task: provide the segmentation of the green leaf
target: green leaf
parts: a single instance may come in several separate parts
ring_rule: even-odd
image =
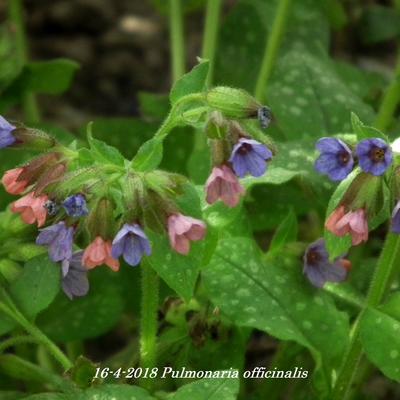
[[[142,145],[135,156],[132,161],[132,166],[135,170],[144,172],[153,170],[158,167],[162,160],[163,154],[163,139],[158,137],[154,137]]]
[[[364,125],[359,118],[355,113],[351,113],[351,119],[352,127],[354,132],[357,136],[357,139],[360,141],[364,139],[373,138],[380,138],[384,140],[384,141],[388,141],[388,139],[386,135],[385,135],[377,129],[376,128]]]
[[[272,239],[269,249],[269,253],[276,253],[282,250],[286,244],[295,241],[297,237],[298,227],[297,219],[296,215],[291,208],[287,216],[278,227]]]
[[[125,166],[125,160],[121,153],[115,148],[99,140],[93,138],[91,130],[92,130],[92,122],[88,126],[88,133],[87,138],[94,158],[98,161],[102,161],[102,162],[115,164],[121,166]]]
[[[199,92],[203,92],[206,88],[206,82],[209,69],[209,61],[202,61],[191,70],[191,71],[184,75],[176,82],[171,90],[170,95],[170,99],[172,106],[181,98],[187,95]]]
[[[118,275],[104,267],[90,272],[90,291],[86,296],[69,300],[64,293],[60,293],[55,302],[44,312],[39,317],[37,321],[38,326],[49,336],[57,341],[64,342],[77,340],[81,340],[98,336],[112,329],[119,320],[123,310],[124,304]]]
[[[20,309],[27,317],[32,318],[45,309],[51,304],[59,291],[60,285],[60,266],[50,261],[47,254],[38,256],[27,262],[24,267],[23,271],[16,281],[10,286],[10,293],[13,298]]]
[[[38,62],[33,62],[26,64],[21,72],[4,91],[0,98],[0,111],[3,111],[21,101],[23,96],[27,93],[42,93],[55,95],[62,93],[69,88],[75,73],[79,66],[76,62],[65,59],[57,59],[57,60]]]
[[[216,379],[208,378],[206,379],[202,379],[183,386],[171,397],[171,400],[186,400],[190,398],[192,400],[233,400],[237,399],[239,388],[239,379],[233,378],[224,378]]]
[[[254,242],[245,238],[231,238],[221,241],[210,263],[203,272],[204,285],[214,304],[233,321],[238,325],[260,329],[281,340],[292,340],[308,348],[316,360],[317,366],[321,367],[321,360],[328,380],[329,369],[338,365],[347,344],[349,329],[347,316],[336,309],[334,304],[328,295],[311,287],[304,277],[300,266],[297,262],[290,265],[264,264],[261,259],[259,250],[255,248]]]

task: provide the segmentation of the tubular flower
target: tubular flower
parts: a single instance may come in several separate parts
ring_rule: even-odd
[[[341,282],[345,280],[351,267],[351,262],[341,256],[337,258],[332,262],[329,261],[329,256],[323,239],[319,239],[308,247],[304,255],[304,267],[303,271],[304,273],[312,284],[317,287],[322,288],[326,282]]]
[[[356,149],[356,153],[359,159],[359,163],[362,170],[373,175],[378,176],[382,175],[387,169],[393,161],[393,156],[392,151],[390,147],[384,140],[377,138],[367,139],[363,140],[358,144]]]
[[[124,224],[123,226],[114,239],[112,245],[112,256],[117,259],[122,256],[127,263],[132,266],[135,266],[139,264],[144,254],[149,256],[151,253],[150,243],[143,229],[137,224]]]
[[[16,127],[12,125],[5,119],[1,116],[0,117],[0,149],[3,148],[8,147],[12,145],[17,141],[15,137],[13,136],[12,131],[16,129]]]
[[[344,142],[339,139],[333,138],[322,138],[317,142],[316,147],[321,153],[315,163],[315,168],[319,173],[328,175],[331,180],[336,181],[340,181],[346,178],[348,174],[352,171],[354,164],[352,153],[348,146]]]
[[[327,230],[331,232],[337,236],[343,236],[349,233],[352,238],[352,243],[354,246],[359,244],[368,240],[368,224],[365,211],[364,209],[359,209],[345,213],[345,209],[344,206],[340,206],[331,214],[326,222],[325,226]]]
[[[62,265],[62,288],[64,292],[71,300],[75,297],[79,297],[84,296],[88,293],[89,287],[89,282],[87,276],[87,269],[82,265],[82,261],[83,251],[79,251],[74,253],[71,259],[67,259],[63,260]]]
[[[97,266],[104,264],[108,266],[114,271],[118,271],[120,265],[118,260],[114,257],[113,257],[111,252],[112,248],[111,242],[105,240],[101,237],[97,236],[93,242],[88,246],[84,252],[82,262],[86,268],[91,269]]]
[[[206,199],[207,203],[211,204],[215,203],[220,198],[228,207],[234,207],[240,202],[240,196],[245,193],[245,189],[240,184],[236,176],[228,166],[224,165],[218,167],[214,167],[206,183]]]
[[[25,191],[29,183],[28,181],[24,180],[18,180],[22,172],[24,172],[24,168],[17,168],[6,171],[2,179],[3,186],[7,192],[14,195],[18,195]]]
[[[203,239],[206,233],[206,226],[203,221],[179,214],[173,214],[168,217],[168,231],[171,247],[180,254],[187,255],[190,250],[190,241],[198,241]]]
[[[48,197],[46,195],[42,195],[35,197],[34,193],[32,192],[16,201],[12,204],[11,211],[15,213],[20,213],[23,221],[28,224],[33,224],[37,221],[37,226],[40,227],[44,225],[46,219],[47,213],[45,206],[46,202],[48,201]]]
[[[72,227],[68,227],[63,221],[58,223],[42,229],[36,240],[36,245],[41,245],[48,246],[50,259],[55,262],[57,262],[71,259],[72,255],[74,228]]]
[[[272,159],[272,152],[264,145],[253,139],[241,138],[234,147],[231,156],[229,160],[232,164],[233,169],[237,176],[243,177],[248,173],[253,176],[256,177],[262,176],[266,171],[267,167],[267,160]]]
[[[89,211],[87,207],[87,205],[85,197],[81,194],[76,194],[78,195],[73,195],[64,200],[63,205],[64,208],[67,214],[68,215],[72,217],[82,217],[88,215]]]

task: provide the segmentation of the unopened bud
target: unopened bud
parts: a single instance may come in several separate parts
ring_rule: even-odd
[[[46,133],[40,130],[30,128],[22,127],[15,129],[12,133],[16,140],[15,146],[29,149],[40,150],[47,150],[54,147],[57,143],[55,139]]]
[[[87,226],[90,233],[93,239],[99,236],[105,239],[110,238],[114,236],[114,222],[113,213],[115,206],[113,202],[109,199],[103,196],[97,203],[90,213],[87,219]]]

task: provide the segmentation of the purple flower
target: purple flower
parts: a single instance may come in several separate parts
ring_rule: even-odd
[[[362,170],[373,175],[378,176],[382,175],[387,169],[391,165],[393,158],[392,152],[390,147],[384,140],[377,138],[371,139],[366,139],[359,142],[356,149],[356,153],[359,159],[359,163]]]
[[[76,194],[78,195],[74,195],[70,196],[64,200],[63,205],[64,208],[67,214],[71,217],[82,217],[88,215],[89,211],[87,207],[87,205],[85,197],[81,194]]]
[[[16,142],[16,138],[12,135],[12,131],[16,129],[16,127],[12,125],[6,120],[1,116],[0,117],[0,149],[3,148],[10,146]]]
[[[52,261],[57,262],[71,259],[72,255],[73,238],[74,232],[74,228],[66,226],[65,222],[60,222],[48,227],[41,230],[36,240],[36,244],[41,245],[45,245],[49,247],[49,256]]]
[[[62,261],[62,288],[65,293],[71,300],[75,297],[79,297],[84,296],[88,293],[89,287],[89,282],[87,276],[87,272],[86,268],[82,265],[82,261],[83,251],[79,251],[74,253],[70,259],[66,259]]]
[[[118,259],[122,254],[124,259],[129,265],[134,266],[139,264],[144,254],[151,255],[151,250],[150,243],[146,235],[142,229],[138,224],[124,224],[124,225],[113,240],[112,247],[112,258]]]
[[[398,201],[392,213],[392,232],[398,234],[400,234],[400,201]]]
[[[233,148],[231,156],[229,160],[232,164],[233,169],[236,175],[240,177],[244,177],[248,173],[255,177],[258,177],[264,174],[267,168],[267,164],[266,161],[272,158],[272,153],[268,148],[268,147],[252,139],[241,138]]]
[[[340,282],[345,280],[351,267],[350,261],[341,257],[336,258],[333,262],[329,262],[329,256],[323,239],[320,239],[309,245],[304,255],[304,267],[303,272],[314,286],[322,288],[326,282]]]
[[[319,173],[328,175],[331,180],[338,181],[345,179],[352,169],[354,164],[352,153],[348,146],[344,142],[339,139],[325,137],[327,138],[322,138],[317,142],[316,147],[321,153],[315,163],[315,168]]]

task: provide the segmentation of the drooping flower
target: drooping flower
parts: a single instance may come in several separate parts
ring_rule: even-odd
[[[82,217],[88,215],[89,211],[87,207],[87,205],[85,197],[81,194],[76,194],[78,195],[74,195],[70,196],[64,200],[63,205],[64,209],[65,209],[67,214],[72,217]]]
[[[57,262],[72,259],[72,253],[74,228],[66,225],[64,221],[58,223],[45,228],[41,230],[36,240],[36,244],[41,245],[48,246],[49,254],[51,261]]]
[[[365,210],[361,208],[354,211],[345,212],[345,208],[343,205],[339,207],[330,215],[325,224],[326,229],[337,236],[343,236],[349,233],[352,238],[352,243],[354,246],[359,244],[368,240],[368,224]]]
[[[97,236],[93,242],[88,246],[84,252],[82,262],[86,268],[91,269],[97,266],[104,264],[108,266],[114,271],[118,271],[120,266],[119,262],[116,257],[113,257],[111,252],[112,248],[111,242],[103,239],[101,236]]]
[[[49,216],[53,216],[57,214],[60,208],[58,204],[55,201],[49,200],[44,204],[44,206],[46,209]]]
[[[261,126],[264,129],[268,128],[269,125],[272,119],[272,116],[271,111],[268,107],[264,106],[261,106],[257,111],[257,116]]]
[[[137,224],[124,224],[123,226],[114,239],[112,245],[112,256],[117,259],[122,256],[127,263],[132,266],[135,266],[139,264],[144,254],[149,256],[151,253],[151,248],[150,243],[143,229]]]
[[[2,179],[2,182],[4,187],[7,192],[14,195],[18,195],[25,191],[25,190],[29,183],[25,180],[18,180],[22,172],[24,172],[24,168],[17,168],[6,171]]]
[[[398,234],[400,234],[400,201],[398,201],[392,213],[392,232]]]
[[[66,259],[62,261],[62,288],[64,292],[71,300],[75,297],[79,297],[84,296],[88,293],[89,287],[89,282],[87,276],[87,269],[82,265],[82,261],[83,251],[78,251],[73,254],[71,259]]]
[[[345,280],[351,267],[351,264],[349,260],[343,258],[343,256],[337,258],[332,262],[329,261],[329,256],[323,239],[320,239],[309,245],[304,255],[304,265],[303,272],[314,286],[322,288],[326,282],[341,282]]]
[[[215,203],[220,198],[228,207],[235,207],[239,203],[241,195],[245,194],[245,189],[242,187],[233,171],[227,165],[221,165],[223,166],[214,167],[206,183],[206,199],[207,203],[211,204]]]
[[[393,156],[392,151],[389,145],[383,140],[379,138],[374,138],[372,139],[366,139],[359,142],[356,149],[356,153],[359,159],[359,163],[362,170],[373,175],[378,176],[382,175],[387,169],[391,164],[393,160]]]
[[[0,117],[0,149],[3,148],[10,146],[16,142],[16,138],[13,136],[12,131],[16,129],[16,127],[12,125],[5,119],[1,116]]]
[[[266,172],[267,166],[267,160],[272,159],[272,153],[268,148],[268,147],[253,139],[240,138],[238,142],[233,148],[231,156],[229,160],[232,164],[233,169],[237,176],[242,177],[249,173],[251,175],[255,177],[261,176]]]
[[[168,217],[168,231],[170,243],[172,248],[179,253],[185,255],[189,254],[190,248],[190,241],[198,241],[203,239],[206,233],[206,225],[203,221],[179,214],[173,214]]]
[[[339,139],[326,137],[328,138],[322,138],[317,142],[316,147],[321,153],[315,163],[315,168],[319,173],[328,175],[331,180],[338,181],[345,179],[352,170],[354,165],[354,162],[351,150],[344,142]]]
[[[47,210],[44,206],[48,199],[47,195],[42,195],[35,197],[34,193],[32,192],[16,201],[12,204],[11,211],[15,213],[20,213],[23,221],[28,224],[33,224],[37,221],[37,226],[40,227],[44,225],[46,218],[47,214]]]

